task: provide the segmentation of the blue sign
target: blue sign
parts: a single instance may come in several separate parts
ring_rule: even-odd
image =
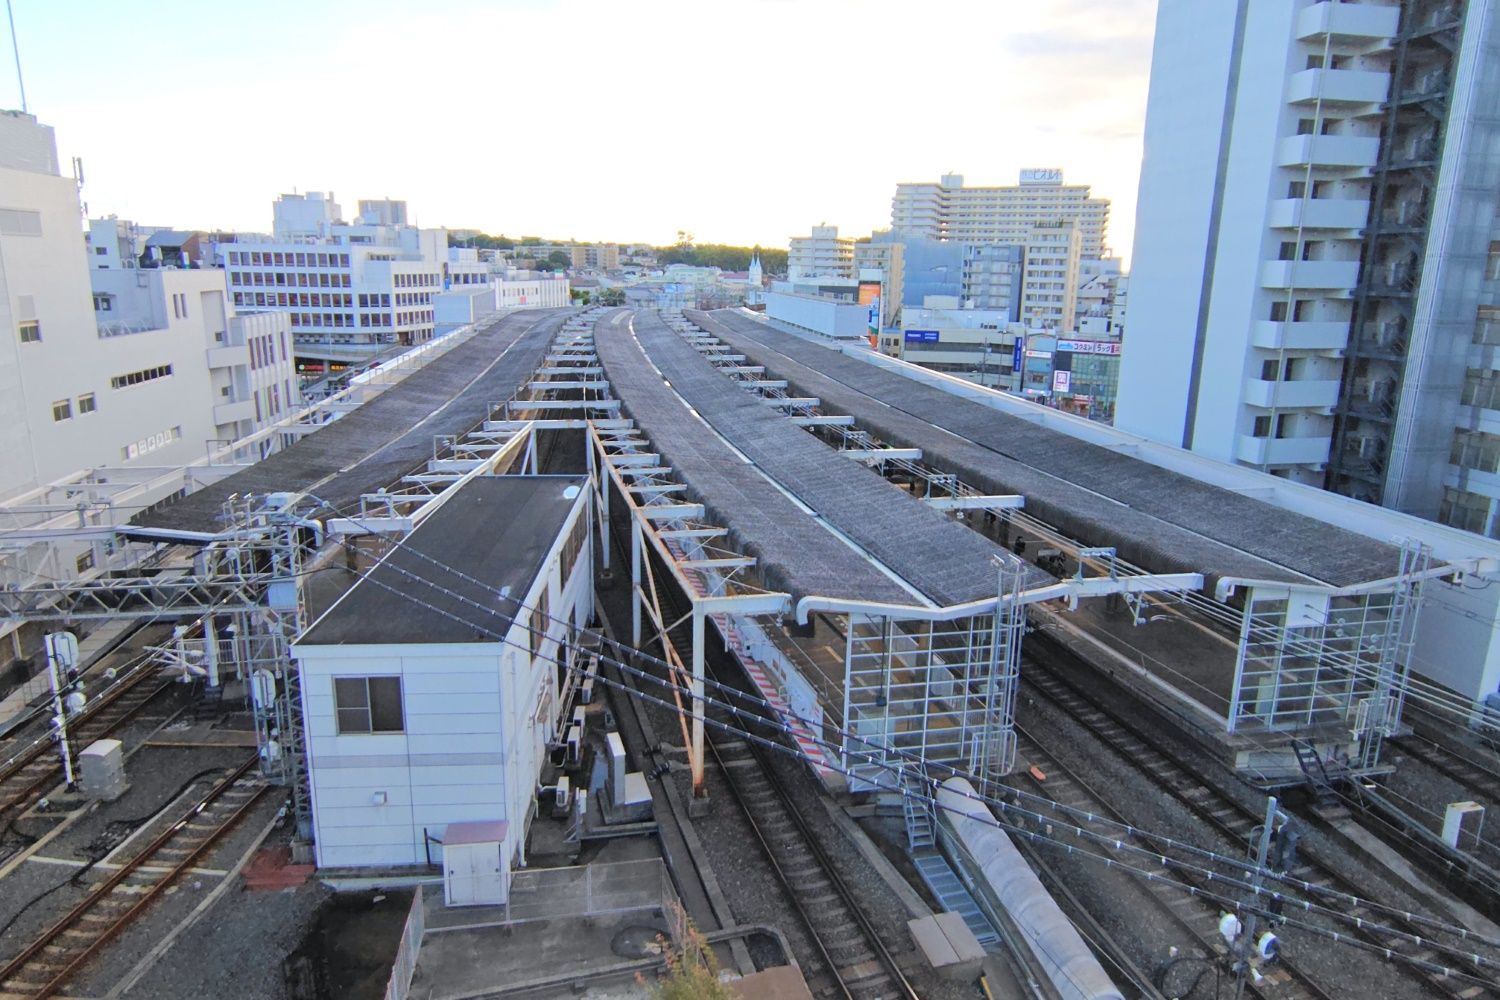
[[[914,342],[931,343],[935,343],[939,341],[939,331],[935,330],[918,330],[910,329],[905,331],[905,341],[909,343]]]
[[[1013,360],[1013,369],[1018,370],[1022,368],[1022,362],[1024,346],[1024,337],[1018,337],[1014,343]]]

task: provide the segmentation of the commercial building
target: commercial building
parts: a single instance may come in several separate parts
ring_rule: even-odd
[[[213,442],[242,436],[293,404],[295,394],[285,351],[286,316],[271,316],[257,325],[238,323],[226,296],[223,273],[212,269],[132,268],[117,244],[113,250],[122,267],[91,269],[80,237],[81,213],[76,179],[60,174],[53,131],[26,113],[0,112],[0,187],[6,202],[0,213],[0,271],[5,277],[0,319],[9,346],[0,353],[0,496],[11,496],[89,467],[178,466],[202,457]],[[280,406],[256,410],[255,393],[264,390]]]
[[[1500,85],[1500,23],[1494,0],[1259,4],[1163,0],[1158,11],[1131,286],[1128,347],[1124,355],[1117,422],[1126,431],[1471,530],[1495,534],[1500,471],[1490,386],[1500,381],[1492,345],[1500,342],[1500,224],[1496,223]]]
[[[857,240],[854,245],[854,273],[861,286],[875,287],[881,304],[880,325],[882,329],[893,327],[898,323],[903,302],[905,274],[905,245],[888,231],[875,231],[869,238]]]
[[[1040,223],[1068,220],[1078,223],[1083,257],[1104,257],[1110,204],[1107,199],[1093,198],[1089,185],[1065,185],[1061,169],[1022,169],[1018,186],[965,187],[963,174],[947,174],[935,183],[899,183],[892,204],[892,230],[904,235],[959,242],[1024,244],[1031,230]]]
[[[273,206],[273,233],[270,238],[242,235],[216,245],[216,258],[225,270],[234,307],[246,311],[276,310],[290,313],[299,373],[317,374],[363,361],[393,345],[414,346],[430,340],[436,328],[432,298],[443,290],[447,256],[446,233],[380,220],[406,217],[404,202],[361,202],[366,210],[352,225],[339,220],[340,208],[330,195],[312,192],[301,195],[282,195]]]
[[[788,257],[788,278],[792,280],[816,277],[853,277],[854,271],[855,241],[851,238],[838,236],[838,226],[819,225],[812,227],[810,236],[790,238]]]
[[[1017,348],[1025,339],[1025,330],[1008,311],[957,308],[954,300],[930,295],[928,307],[903,307],[901,329],[882,335],[881,351],[934,370],[952,374],[989,387],[1014,392],[1021,390],[1017,375]]]

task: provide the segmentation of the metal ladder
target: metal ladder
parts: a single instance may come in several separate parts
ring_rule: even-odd
[[[935,831],[931,800],[931,789],[925,777],[910,766],[902,766],[900,784],[902,806],[909,853],[914,855],[920,851],[933,849],[935,845]]]

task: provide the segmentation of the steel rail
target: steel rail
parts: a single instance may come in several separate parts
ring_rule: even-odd
[[[207,808],[221,798],[258,764],[259,757],[255,754],[222,779],[173,823],[168,826],[130,860],[97,885],[67,913],[0,969],[0,991],[22,992],[7,985],[40,954],[69,932],[128,878],[148,863],[159,851],[181,835]],[[68,958],[61,970],[54,973],[30,996],[35,1000],[42,1000],[55,994],[78,968],[121,931],[148,905],[179,877],[187,871],[272,789],[271,785],[261,785],[226,817],[218,821],[213,830],[187,854],[176,862],[127,908],[102,928],[84,932],[92,938]]]

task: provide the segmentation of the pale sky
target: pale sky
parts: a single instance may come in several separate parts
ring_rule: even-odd
[[[669,243],[682,228],[706,242],[777,246],[823,220],[854,236],[887,225],[895,183],[960,172],[970,184],[1010,184],[1022,167],[1054,167],[1113,201],[1109,243],[1129,257],[1155,0],[906,0],[647,0],[500,0],[223,3],[97,0],[13,0],[30,111],[57,130],[61,155],[84,159],[88,212],[183,228],[268,230],[271,202],[280,191],[332,190],[351,217],[359,197],[404,197],[419,224],[543,237]],[[0,106],[20,105],[12,64],[0,57]]]

